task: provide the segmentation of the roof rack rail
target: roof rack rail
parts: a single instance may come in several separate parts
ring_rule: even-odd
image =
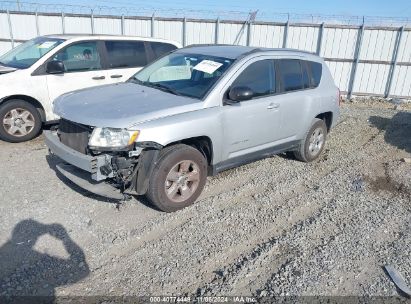
[[[218,44],[211,43],[207,44],[191,44],[184,47],[187,48],[196,47],[209,46],[235,46],[237,45],[227,44]]]

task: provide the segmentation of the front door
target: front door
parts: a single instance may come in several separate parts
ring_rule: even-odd
[[[274,60],[268,59],[260,60],[249,63],[229,87],[244,86],[249,88],[254,92],[253,99],[223,106],[223,119],[224,137],[226,140],[224,144],[225,148],[223,154],[223,159],[228,159],[245,155],[270,147],[279,135],[280,121],[279,117],[278,98],[275,94],[276,89],[275,78]]]
[[[106,84],[111,82],[107,79],[107,73],[103,69],[98,45],[98,41],[89,41],[85,42],[79,42],[68,46],[53,56],[52,60],[59,60],[63,62],[65,67],[65,74],[46,74],[49,97],[52,102],[59,96],[65,93],[76,90]]]

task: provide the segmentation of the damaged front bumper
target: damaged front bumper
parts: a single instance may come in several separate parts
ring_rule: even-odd
[[[67,146],[60,141],[56,132],[48,131],[44,131],[45,138],[45,142],[51,153],[57,156],[66,163],[57,165],[57,170],[64,176],[80,187],[95,194],[106,197],[119,200],[124,198],[124,193],[143,195],[147,192],[149,178],[158,156],[158,147],[145,146],[138,158],[138,160],[132,169],[126,170],[132,173],[127,176],[131,179],[123,182],[123,175],[113,163],[117,163],[117,158],[108,154],[102,154],[95,156],[83,154]]]

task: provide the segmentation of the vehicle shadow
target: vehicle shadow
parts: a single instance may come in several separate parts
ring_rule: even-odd
[[[385,131],[384,140],[389,144],[405,151],[411,154],[411,112],[399,112],[391,118],[392,119],[378,116],[371,116],[369,119],[370,124],[376,127],[381,131]]]
[[[31,303],[40,301],[49,303],[54,301],[56,287],[75,283],[87,277],[90,272],[84,253],[80,247],[72,240],[64,227],[60,224],[43,224],[32,219],[28,219],[20,222],[14,227],[11,238],[0,248],[0,302],[5,301],[11,303]],[[45,234],[53,237],[62,243],[69,257],[63,258],[39,252],[34,247],[38,239]]]

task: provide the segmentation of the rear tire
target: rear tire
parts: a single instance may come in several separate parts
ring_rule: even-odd
[[[167,212],[173,212],[186,207],[194,203],[201,193],[206,182],[207,172],[207,162],[203,154],[193,147],[183,144],[179,144],[163,149],[160,153],[159,159],[150,177],[149,186],[146,196],[151,203],[161,210]]]
[[[6,102],[0,105],[0,139],[13,143],[17,143],[27,141],[32,139],[38,135],[42,126],[42,122],[40,114],[36,108],[31,104],[23,100],[14,99]]]
[[[301,161],[306,162],[311,162],[317,159],[320,155],[325,145],[327,133],[327,129],[326,125],[324,121],[316,118],[313,124],[310,129],[307,133],[305,138],[301,141],[297,149],[293,151],[295,158]]]

